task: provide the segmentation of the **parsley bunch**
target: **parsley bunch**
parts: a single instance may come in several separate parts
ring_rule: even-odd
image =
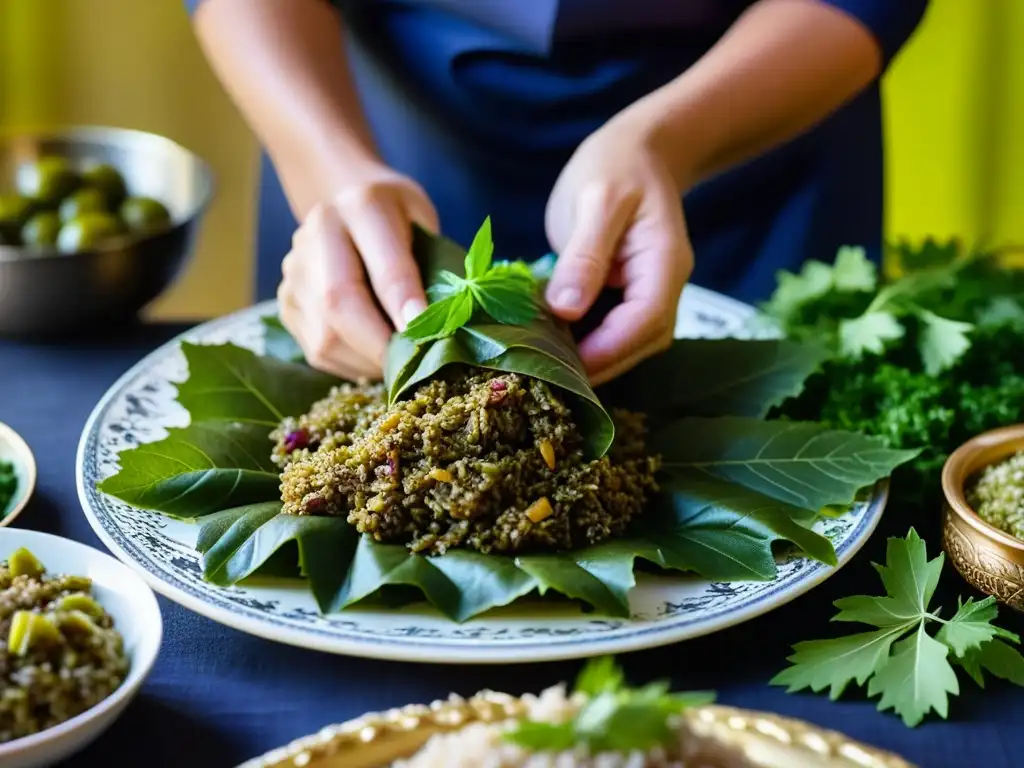
[[[444,269],[439,275],[441,282],[428,287],[427,293],[432,303],[419,315],[411,321],[402,335],[416,342],[425,342],[448,337],[470,322],[476,310],[481,310],[498,324],[525,325],[538,315],[537,282],[529,267],[523,262],[493,262],[494,245],[492,235],[490,217],[486,217],[465,256],[465,278]]]
[[[799,420],[820,421],[834,428],[882,437],[892,449],[922,449],[918,457],[895,471],[889,506],[911,520],[931,511],[939,494],[941,468],[949,453],[968,438],[987,430],[1024,421],[1024,272],[1004,269],[994,254],[963,255],[957,243],[937,244],[929,241],[917,248],[897,246],[891,255],[902,277],[881,282],[874,267],[852,248],[842,251],[833,266],[811,261],[803,270],[811,278],[782,274],[778,289],[767,307],[790,337],[819,339],[831,344],[835,357],[809,378],[801,395],[784,404],[774,415]],[[883,339],[884,333],[865,334],[876,311],[891,312],[899,338]],[[843,352],[843,328],[847,337],[877,340]],[[876,291],[860,290],[877,279]],[[946,366],[937,374],[934,370],[940,362]]]
[[[563,723],[523,721],[505,735],[506,740],[531,750],[557,752],[585,746],[591,753],[645,751],[658,746],[669,748],[679,739],[671,720],[687,708],[713,702],[715,694],[707,692],[670,693],[668,681],[657,681],[636,689],[626,686],[623,673],[610,656],[589,661],[576,682],[575,691],[587,695],[587,701],[573,719]]]
[[[876,629],[839,638],[796,643],[790,666],[770,681],[792,692],[807,688],[817,692],[828,689],[831,700],[837,699],[851,682],[867,687],[867,695],[879,697],[878,710],[892,709],[909,728],[918,725],[931,710],[946,719],[949,696],[961,692],[954,664],[968,674],[979,686],[984,687],[984,672],[1024,687],[1024,658],[1016,648],[1018,636],[992,624],[998,613],[995,598],[959,601],[957,611],[948,620],[929,607],[943,567],[944,554],[929,560],[924,542],[912,528],[906,537],[888,539],[885,566],[874,564],[886,590],[886,596],[852,596],[834,602],[839,611],[832,621],[864,623]],[[926,630],[938,625],[935,635]]]

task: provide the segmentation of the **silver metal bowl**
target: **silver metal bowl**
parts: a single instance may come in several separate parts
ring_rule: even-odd
[[[148,196],[163,202],[172,215],[172,228],[151,235],[114,239],[95,249],[69,254],[52,249],[39,250],[0,245],[0,336],[53,336],[132,322],[140,310],[167,289],[179,275],[191,255],[201,221],[213,196],[213,175],[208,165],[198,156],[167,138],[141,131],[104,127],[83,127],[70,129],[0,134],[0,191],[12,190],[19,166],[47,155],[68,158],[74,164],[98,162],[113,164],[123,175],[130,194]]]

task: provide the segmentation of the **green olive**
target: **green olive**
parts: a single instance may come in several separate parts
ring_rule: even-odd
[[[128,197],[120,208],[120,216],[130,231],[140,234],[151,234],[169,228],[171,224],[171,218],[169,212],[165,206],[157,200],[146,197]]]
[[[57,248],[66,253],[72,253],[91,249],[96,247],[106,240],[124,234],[124,228],[120,221],[111,214],[100,212],[89,212],[77,217],[68,222],[61,228],[57,241]]]
[[[34,204],[31,199],[17,194],[0,194],[0,233],[9,244],[17,244],[19,240],[19,234],[21,229],[32,214],[34,209]]]
[[[8,568],[12,576],[17,577],[23,575],[33,578],[37,578],[45,573],[45,568],[35,556],[35,555],[23,546],[9,556],[8,561]]]
[[[59,209],[59,218],[62,223],[66,223],[86,213],[103,213],[110,212],[105,194],[99,189],[87,187],[83,187],[64,199],[61,203]]]
[[[83,185],[100,190],[106,198],[108,210],[117,210],[127,196],[127,190],[125,182],[119,171],[110,164],[96,164],[83,171],[81,175]]]
[[[21,240],[24,245],[29,247],[42,248],[55,246],[61,226],[60,216],[52,211],[43,211],[32,216],[21,230]]]
[[[80,180],[72,165],[67,159],[58,157],[44,157],[33,163],[23,166],[19,170],[17,188],[21,194],[37,201],[47,207],[57,207],[61,200],[70,194],[79,186]]]

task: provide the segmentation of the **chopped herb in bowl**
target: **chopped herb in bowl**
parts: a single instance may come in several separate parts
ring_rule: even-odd
[[[1024,539],[1024,451],[1020,451],[1015,454],[983,469],[966,491],[968,502],[981,519],[993,526],[1020,539]]]
[[[0,518],[2,518],[17,490],[18,486],[18,478],[17,473],[13,465],[9,462],[0,460]]]

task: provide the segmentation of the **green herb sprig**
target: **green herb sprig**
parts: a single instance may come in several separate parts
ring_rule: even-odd
[[[523,262],[493,262],[494,247],[492,235],[490,217],[486,217],[465,256],[465,277],[461,277],[448,270],[440,271],[440,282],[428,287],[427,293],[432,303],[418,316],[411,321],[403,333],[406,338],[422,343],[450,336],[469,322],[478,308],[499,324],[525,325],[535,318],[539,311],[537,296],[537,282],[529,267]]]
[[[573,719],[562,723],[523,721],[504,736],[511,743],[537,751],[562,751],[584,746],[592,753],[643,751],[659,746],[671,747],[679,737],[672,726],[672,718],[690,707],[712,703],[715,697],[712,692],[671,693],[669,681],[656,681],[639,688],[627,688],[622,671],[610,656],[589,661],[576,681],[575,691],[586,695],[587,701]]]
[[[933,710],[943,718],[948,717],[948,698],[961,692],[953,664],[960,666],[979,686],[984,687],[983,671],[1024,687],[1024,658],[1013,645],[1019,644],[1018,636],[992,624],[998,614],[995,598],[958,600],[958,610],[947,620],[929,606],[942,570],[944,555],[928,560],[925,543],[912,527],[906,537],[888,539],[885,566],[875,565],[885,588],[886,596],[851,596],[834,602],[839,611],[832,621],[865,623],[877,629],[837,638],[796,643],[790,666],[772,679],[771,684],[786,686],[789,693],[808,688],[818,693],[828,687],[830,699],[836,700],[851,682],[867,687],[868,697],[879,696],[878,711],[893,710],[909,728],[917,725]],[[940,625],[936,635],[928,634],[926,627]]]

